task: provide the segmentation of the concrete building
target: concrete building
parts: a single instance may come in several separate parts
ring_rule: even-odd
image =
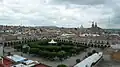
[[[103,54],[102,52],[98,52],[100,53],[95,53],[82,61],[74,66],[75,67],[90,67],[94,66],[97,62],[98,61],[102,58]]]

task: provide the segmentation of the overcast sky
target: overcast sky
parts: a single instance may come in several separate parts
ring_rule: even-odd
[[[20,25],[29,26],[29,25],[33,26],[37,25],[38,26],[52,26],[69,27],[78,27],[82,25],[85,27],[90,27],[91,25],[91,21],[93,21],[97,22],[100,27],[105,28],[120,28],[120,0],[0,0],[0,24],[9,25]]]

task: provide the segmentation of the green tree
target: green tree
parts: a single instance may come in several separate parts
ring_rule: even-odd
[[[109,44],[108,40],[106,44],[109,45]]]
[[[25,48],[23,48],[23,53],[27,53],[29,50],[29,48],[27,47]]]
[[[29,52],[31,54],[38,54],[39,52],[39,48],[31,48]]]
[[[90,52],[89,51],[87,55],[90,56],[93,54]]]
[[[96,50],[92,50],[93,55],[95,52],[96,54]]]
[[[69,67],[67,65],[61,64],[56,67]]]
[[[31,43],[28,45],[32,48],[38,48],[40,46],[35,43]]]
[[[80,63],[81,60],[80,59],[76,59],[76,64]]]
[[[18,45],[14,45],[14,49],[19,50],[17,51],[21,51],[22,47],[19,43]]]

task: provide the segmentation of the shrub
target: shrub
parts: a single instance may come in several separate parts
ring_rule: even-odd
[[[39,50],[39,48],[30,48],[30,49],[29,53],[32,54],[38,54]]]
[[[78,62],[79,64],[81,60],[80,59],[76,59],[76,65]]]
[[[61,64],[56,67],[69,67],[67,65]]]

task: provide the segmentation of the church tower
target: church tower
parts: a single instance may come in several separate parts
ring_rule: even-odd
[[[96,27],[94,25],[94,20],[92,23],[92,28]]]
[[[97,23],[95,21],[95,28],[97,28]]]
[[[80,27],[80,29],[83,29],[84,28],[82,24]]]

